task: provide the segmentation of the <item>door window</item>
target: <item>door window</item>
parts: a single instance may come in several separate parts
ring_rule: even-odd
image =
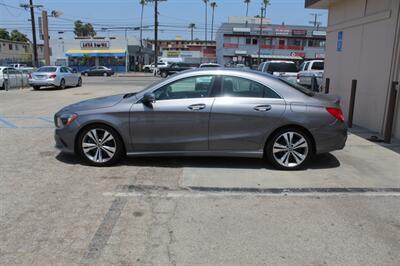
[[[201,76],[195,77],[182,79],[171,83],[164,86],[154,91],[155,96],[157,100],[184,99],[182,98],[201,98],[209,96],[213,85],[214,80],[214,76]]]
[[[264,98],[279,98],[281,97],[272,90],[265,86],[257,82],[242,78],[238,77],[228,76],[224,76],[222,79],[222,96],[241,97]]]

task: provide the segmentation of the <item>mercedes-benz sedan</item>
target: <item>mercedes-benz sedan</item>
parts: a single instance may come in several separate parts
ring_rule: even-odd
[[[30,74],[29,80],[28,81],[30,86],[32,86],[36,91],[42,87],[46,87],[50,86],[59,88],[64,89],[67,87],[78,87],[82,86],[82,79],[80,76],[80,74],[68,67],[56,66],[43,66],[34,72]]]
[[[149,86],[140,92],[106,97],[83,101],[63,108],[55,116],[56,129],[55,134],[56,146],[64,152],[77,154],[86,162],[95,166],[107,166],[118,162],[124,155],[137,156],[233,156],[267,158],[271,164],[280,169],[298,169],[304,167],[312,155],[324,153],[344,148],[347,137],[347,131],[338,98],[314,93],[304,88],[268,74],[256,71],[215,68],[216,69],[200,69],[183,72]]]

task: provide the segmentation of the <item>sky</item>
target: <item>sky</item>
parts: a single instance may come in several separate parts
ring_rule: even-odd
[[[124,31],[118,30],[114,27],[136,27],[140,25],[140,19],[141,7],[138,0],[33,0],[34,5],[43,5],[43,9],[50,11],[55,10],[63,12],[62,16],[58,18],[49,18],[50,38],[61,37],[59,31],[63,31],[64,38],[73,36],[73,22],[79,19],[93,24],[98,36],[118,36],[125,35]],[[203,0],[168,0],[159,3],[159,22],[160,26],[159,39],[175,39],[177,35],[184,39],[190,39],[190,31],[187,27],[191,23],[196,23],[194,38],[204,38],[205,6]],[[327,11],[323,10],[304,9],[304,0],[272,0],[267,9],[266,16],[271,19],[273,24],[279,24],[283,22],[288,25],[309,25],[309,21],[313,20],[311,13],[320,13],[319,19],[325,26],[327,21]],[[28,0],[0,0],[0,28],[17,29],[31,37],[30,16],[29,12],[19,7],[20,4],[28,3]],[[245,16],[246,7],[242,0],[210,0],[217,3],[217,8],[215,9],[214,32],[223,22],[227,22],[229,16]],[[154,23],[154,4],[150,3],[145,6],[143,25],[152,27]],[[252,0],[249,7],[249,16],[254,16],[260,14],[261,0]],[[151,28],[143,32],[143,38],[153,38],[153,32]],[[211,8],[208,8],[208,28],[210,37],[211,25]],[[128,36],[139,36],[138,31],[128,31]],[[37,10],[36,17],[40,14],[41,10]]]

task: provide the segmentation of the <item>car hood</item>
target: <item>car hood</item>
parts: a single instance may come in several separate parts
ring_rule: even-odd
[[[111,107],[117,104],[123,99],[124,95],[125,94],[121,94],[117,95],[109,96],[86,100],[67,106],[60,111],[66,111],[75,112],[89,110],[104,108]]]

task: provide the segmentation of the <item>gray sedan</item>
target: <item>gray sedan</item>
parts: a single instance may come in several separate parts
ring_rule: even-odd
[[[298,169],[304,167],[312,155],[324,153],[344,148],[347,137],[347,130],[338,98],[314,93],[304,88],[268,74],[247,70],[215,68],[216,69],[200,69],[183,72],[151,85],[140,92],[106,97],[83,101],[63,108],[55,116],[56,129],[55,133],[56,147],[65,152],[78,154],[86,163],[96,166],[107,166],[118,162],[124,155],[135,156],[234,156],[262,158],[266,157],[272,165],[280,169]]]
[[[31,74],[28,81],[30,86],[31,86],[36,90],[40,89],[40,87],[46,87],[50,86],[57,87],[61,89],[65,89],[67,87],[80,87],[82,84],[82,79],[80,75],[75,71],[67,67],[55,66],[45,66],[40,68],[36,71]]]

